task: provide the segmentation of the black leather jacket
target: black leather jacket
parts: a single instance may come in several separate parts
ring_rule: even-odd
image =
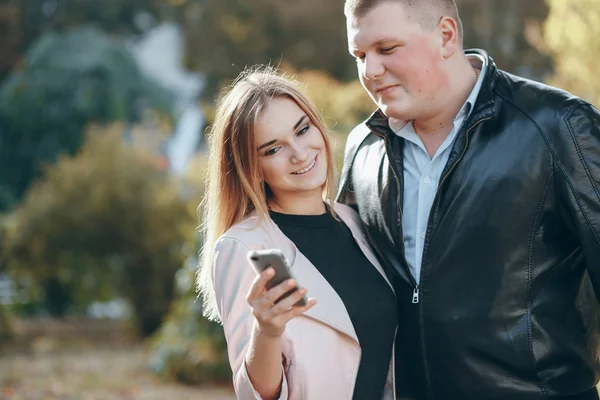
[[[338,200],[358,210],[369,238],[395,282],[400,315],[396,346],[398,399],[461,400],[505,399],[516,400],[568,398],[595,398],[594,387],[600,376],[597,340],[597,296],[593,295],[592,286],[600,293],[600,114],[593,106],[569,93],[500,71],[489,57],[488,70],[473,110],[457,136],[441,178],[427,226],[419,287],[411,275],[405,258],[402,227],[403,191],[403,140],[389,129],[387,119],[379,110],[352,132],[348,138]],[[482,50],[470,50],[479,54],[488,57]]]

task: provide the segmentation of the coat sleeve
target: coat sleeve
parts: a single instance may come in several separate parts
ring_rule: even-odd
[[[348,136],[345,146],[344,155],[344,160],[337,193],[336,198],[336,202],[349,206],[355,209],[357,209],[356,199],[352,182],[352,170],[356,154],[362,143],[369,134],[370,131],[364,122],[353,129]]]
[[[233,383],[237,399],[244,400],[262,399],[254,388],[249,378],[245,363],[245,356],[249,346],[254,319],[246,300],[246,295],[256,275],[246,259],[249,248],[242,242],[236,239],[224,237],[218,240],[214,247],[212,270],[212,276],[217,302],[217,306],[223,326],[227,343],[229,361],[233,372]],[[288,387],[286,371],[282,362],[283,380],[279,399],[288,399]]]
[[[558,174],[560,183],[558,187],[562,204],[567,210],[571,225],[584,257],[597,299],[600,299],[600,114],[596,108],[589,104],[581,101],[568,111],[561,127],[561,141],[556,146],[554,150],[557,155]]]

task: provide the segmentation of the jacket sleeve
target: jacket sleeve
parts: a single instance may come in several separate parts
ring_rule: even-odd
[[[587,103],[580,101],[569,110],[561,127],[560,142],[555,146],[554,151],[558,156],[557,163],[559,178],[559,194],[563,200],[562,204],[567,210],[572,228],[581,248],[596,295],[600,301],[600,114],[596,108]]]
[[[249,248],[239,240],[225,237],[218,240],[215,246],[213,255],[212,276],[217,302],[217,306],[223,325],[228,351],[228,356],[233,374],[233,383],[237,399],[244,400],[262,400],[252,385],[249,378],[245,363],[245,356],[249,346],[254,320],[246,300],[246,295],[256,275],[246,259]],[[283,380],[279,399],[288,399],[288,385],[285,370],[282,362]]]
[[[351,173],[355,155],[358,149],[358,146],[354,137],[359,129],[365,129],[360,126],[354,129],[349,135],[346,142],[344,153],[344,160],[339,182],[338,190],[335,201],[339,203],[344,204],[355,209],[357,209],[356,199],[354,194],[354,190],[352,184]]]

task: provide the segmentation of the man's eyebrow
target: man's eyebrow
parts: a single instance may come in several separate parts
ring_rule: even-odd
[[[387,36],[379,39],[372,43],[371,43],[369,47],[376,47],[380,46],[389,42],[401,42],[401,40],[397,38],[391,36]],[[350,53],[354,55],[355,55],[361,51],[355,47],[350,49],[349,48]]]

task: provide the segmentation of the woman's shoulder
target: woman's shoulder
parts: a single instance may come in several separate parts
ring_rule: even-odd
[[[357,222],[360,220],[359,214],[351,207],[341,203],[335,202],[333,204],[333,210],[339,215],[341,219],[345,221],[350,220]]]
[[[270,232],[272,229],[267,218],[261,218],[254,212],[232,226],[217,239],[217,243],[225,241],[232,241],[239,242],[249,248],[253,248],[264,243],[269,236]]]

